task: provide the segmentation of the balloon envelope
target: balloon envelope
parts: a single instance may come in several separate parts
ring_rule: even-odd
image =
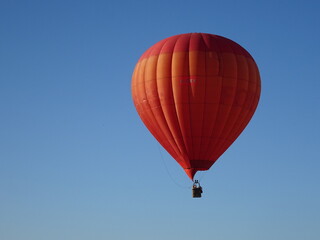
[[[246,50],[236,43],[226,38],[216,35],[201,33],[189,33],[169,37],[155,44],[142,55],[135,67],[132,78],[132,96],[137,112],[148,129],[159,142],[184,169],[188,176],[192,179],[197,171],[208,170],[236,139],[248,124],[254,113],[260,97],[261,85],[258,68],[254,60]]]

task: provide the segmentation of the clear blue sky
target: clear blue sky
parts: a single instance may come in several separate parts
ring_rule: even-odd
[[[0,240],[7,240],[112,240],[174,240],[178,239],[227,240],[284,240],[320,240],[320,156],[319,152],[320,114],[320,5],[319,1],[244,1],[183,0],[91,1],[16,1],[2,0],[0,4]],[[199,174],[205,192],[203,199],[192,199],[190,189],[191,182],[171,157],[162,150],[140,121],[131,100],[130,83],[134,65],[144,51],[159,40],[173,35],[188,32],[205,32],[225,36],[239,43],[251,53],[260,68],[262,83],[262,95],[257,112],[245,131],[233,145],[208,172]]]

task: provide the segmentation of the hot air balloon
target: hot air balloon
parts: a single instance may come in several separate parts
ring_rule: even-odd
[[[134,104],[141,119],[147,128],[158,141],[180,165],[192,181],[197,171],[204,171],[209,169],[237,138],[245,128],[256,110],[260,96],[261,86],[259,71],[254,59],[243,47],[231,40],[221,36],[204,33],[189,33],[173,36],[165,39],[152,46],[141,56],[136,65],[132,77],[132,95]]]

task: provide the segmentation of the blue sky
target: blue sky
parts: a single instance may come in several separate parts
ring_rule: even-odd
[[[248,240],[265,239],[315,240],[320,238],[320,177],[319,173],[320,71],[320,3],[316,1],[173,1],[67,1],[16,1],[2,0],[0,7],[0,240],[32,240],[137,239],[141,240],[158,239]],[[262,95],[256,114],[242,135],[208,172],[198,174],[205,191],[203,199],[192,199],[190,189],[191,182],[170,156],[164,151],[143,126],[132,104],[130,88],[131,76],[135,64],[142,53],[157,41],[173,35],[188,32],[205,32],[225,36],[237,42],[249,51],[259,65],[262,81]]]

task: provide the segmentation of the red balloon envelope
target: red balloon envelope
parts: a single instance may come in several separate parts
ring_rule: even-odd
[[[141,57],[136,65],[132,78],[132,94],[135,107],[145,125],[157,140],[184,169],[188,176],[192,179],[197,171],[208,170],[236,139],[248,124],[254,113],[260,97],[261,85],[258,68],[254,60],[246,50],[236,43],[224,37],[203,33],[189,33],[169,37],[157,43],[146,51]]]

